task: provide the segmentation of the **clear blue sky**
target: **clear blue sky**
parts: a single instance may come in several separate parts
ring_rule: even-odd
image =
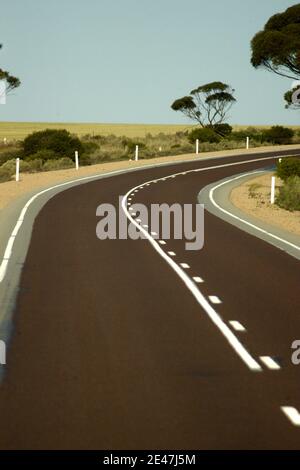
[[[219,80],[229,83],[236,89],[237,104],[232,108],[230,122],[244,124],[270,124],[275,123],[300,124],[300,112],[285,110],[282,95],[291,85],[290,80],[279,77],[266,71],[253,69],[250,63],[250,40],[272,14],[282,11],[297,2],[284,0],[52,0],[11,0],[1,2],[0,25],[0,41],[5,46],[0,53],[0,67],[10,70],[22,80],[22,86],[9,97],[6,105],[0,106],[0,121],[38,121],[146,123],[186,123],[186,119],[169,108],[173,100],[188,93],[197,86],[210,81]]]

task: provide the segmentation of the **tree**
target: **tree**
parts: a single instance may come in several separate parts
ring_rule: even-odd
[[[252,38],[251,45],[252,52],[251,61],[252,65],[256,68],[263,67],[281,76],[296,80],[300,79],[300,3],[289,8],[284,12],[273,15],[266,23],[263,30],[259,32]],[[295,89],[289,90],[284,96],[288,107],[294,107],[299,108],[298,102],[292,99]]]
[[[230,86],[221,82],[212,82],[201,86],[191,91],[189,96],[182,97],[174,101],[171,107],[174,111],[180,111],[190,119],[199,123],[203,127],[215,127],[216,132],[221,135],[221,129],[218,125],[223,124],[228,112],[232,105],[236,100],[233,95],[234,91]]]
[[[12,76],[9,72],[4,70],[0,68],[0,81],[4,82],[5,84],[5,92],[6,94],[10,92],[16,88],[20,86],[21,82],[20,82],[19,78]],[[2,44],[0,44],[0,49],[2,49]]]

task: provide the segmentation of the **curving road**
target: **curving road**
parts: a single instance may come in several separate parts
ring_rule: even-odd
[[[232,175],[272,165],[276,159],[264,160],[269,154],[242,156],[164,166],[124,174],[92,182],[66,190],[49,200],[37,217],[21,279],[5,379],[0,387],[0,448],[5,449],[75,448],[86,449],[300,449],[300,427],[295,424],[300,406],[300,368],[291,363],[291,343],[300,336],[299,295],[300,264],[298,260],[269,244],[240,230],[205,211],[205,245],[201,251],[186,251],[183,240],[169,240],[155,248],[150,240],[98,240],[95,233],[97,205],[106,202],[118,205],[119,195],[128,195],[132,203],[195,203],[200,189],[213,182]],[[245,361],[240,351],[245,351],[253,361]],[[281,407],[293,407],[293,417],[285,411]],[[182,272],[190,281],[183,283]],[[172,264],[180,268],[180,276]]]

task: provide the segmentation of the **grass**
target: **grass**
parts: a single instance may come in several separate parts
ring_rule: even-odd
[[[117,136],[123,136],[131,138],[138,137],[144,137],[148,134],[157,135],[160,133],[169,134],[174,134],[179,131],[184,131],[192,128],[194,125],[140,124],[108,124],[86,123],[45,123],[23,122],[0,122],[0,142],[2,142],[5,137],[9,143],[9,141],[24,139],[28,134],[48,128],[51,129],[66,129],[72,133],[81,137],[88,134],[95,135],[102,135],[107,136],[113,134]]]
[[[76,134],[80,137],[88,134],[95,135],[101,135],[105,136],[113,134],[116,136],[124,136],[130,138],[144,138],[148,134],[157,135],[161,133],[168,134],[174,134],[179,131],[191,130],[194,126],[193,124],[180,124],[176,125],[160,124],[135,124],[81,123],[60,123],[10,122],[0,122],[0,143],[2,143],[4,138],[9,142],[16,140],[22,140],[30,133],[48,128],[53,129],[66,129],[72,133]],[[246,130],[250,126],[233,125],[235,131]],[[270,126],[254,126],[258,129],[265,129]],[[296,130],[300,130],[300,126],[288,126]]]

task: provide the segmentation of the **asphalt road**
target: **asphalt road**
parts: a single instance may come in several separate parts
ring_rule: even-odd
[[[156,251],[148,240],[99,240],[96,236],[96,207],[103,202],[118,205],[118,197],[144,182],[182,171],[216,165],[214,169],[182,175],[153,183],[134,194],[132,202],[155,203],[195,203],[199,190],[208,184],[231,175],[270,165],[273,161],[262,161],[225,167],[216,166],[257,158],[252,156],[234,157],[143,170],[96,181],[69,189],[55,196],[46,204],[37,217],[21,280],[5,379],[0,387],[0,448],[5,449],[239,449],[300,449],[300,427],[294,425],[282,411],[281,406],[291,406],[300,411],[300,366],[291,364],[291,343],[300,336],[299,295],[300,266],[299,261],[267,243],[242,231],[207,212],[205,216],[205,245],[201,251],[186,251],[183,240],[169,240],[161,249],[175,252],[174,263],[188,263],[187,276],[200,276],[204,282],[197,285],[204,297],[216,296],[223,302],[212,306],[262,370],[253,372],[243,361],[176,273]],[[271,370],[259,359],[264,355],[273,358],[279,369]],[[229,321],[238,321],[246,331],[235,331]]]

